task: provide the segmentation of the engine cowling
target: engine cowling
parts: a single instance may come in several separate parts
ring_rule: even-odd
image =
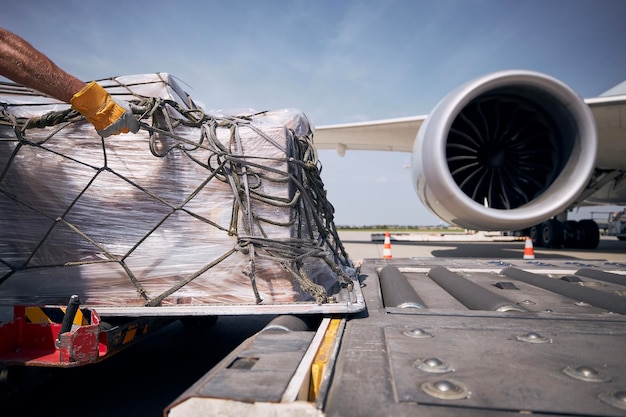
[[[434,108],[421,127],[414,144],[412,166],[414,185],[423,203],[434,213],[444,220],[468,229],[477,230],[518,230],[538,224],[566,210],[576,199],[588,183],[594,169],[597,150],[597,136],[594,118],[589,108],[578,94],[559,80],[541,73],[526,71],[504,71],[483,76],[463,85],[450,93]]]

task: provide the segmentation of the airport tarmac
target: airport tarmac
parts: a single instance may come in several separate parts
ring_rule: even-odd
[[[474,257],[479,258],[502,259],[510,258],[519,259],[523,258],[525,244],[523,240],[502,242],[486,241],[482,242],[478,241],[419,241],[415,242],[403,241],[392,241],[392,258],[452,257]],[[616,237],[602,236],[598,248],[593,250],[575,249],[558,249],[534,248],[535,259],[569,259],[592,260],[604,260],[611,262],[626,263],[626,241],[619,241]],[[353,231],[339,231],[340,238],[350,258],[355,262],[367,258],[382,258],[384,242],[371,242],[371,232]]]

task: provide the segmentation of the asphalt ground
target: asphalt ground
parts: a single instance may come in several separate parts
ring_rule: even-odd
[[[525,244],[523,240],[509,242],[493,242],[489,241],[481,242],[454,242],[446,241],[422,242],[391,241],[392,258],[414,258],[435,257],[466,258],[464,257],[498,259],[523,259]],[[605,260],[611,262],[626,262],[626,241],[620,241],[615,237],[602,236],[599,245],[595,250],[532,248],[536,259],[564,259]],[[371,242],[371,232],[351,231],[340,231],[339,236],[350,258],[356,262],[366,258],[383,258],[384,242]]]
[[[43,416],[49,417],[74,415],[86,417],[101,416],[163,416],[163,410],[244,340],[259,331],[275,317],[269,316],[222,316],[211,326],[187,326],[178,321],[155,333],[152,337],[97,364],[67,369],[20,368],[18,372],[10,370],[10,382],[0,382],[0,415]],[[391,245],[393,258],[451,257],[473,257],[497,259],[523,258],[524,241],[504,242],[395,242]],[[626,263],[626,242],[620,242],[615,238],[603,237],[597,250],[554,250],[534,248],[535,259],[551,259],[607,260],[611,262]],[[342,232],[340,237],[351,259],[357,263],[366,258],[382,258],[384,242],[372,242],[368,232]],[[0,380],[8,375],[0,373]]]

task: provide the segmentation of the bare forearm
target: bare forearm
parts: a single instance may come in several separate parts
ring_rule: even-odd
[[[104,88],[95,82],[87,84],[64,71],[43,54],[37,50],[22,38],[0,27],[0,75],[8,78],[27,87],[34,89],[60,100],[71,104],[72,108],[82,114],[94,127],[102,137],[130,132],[137,133],[140,128],[139,122],[134,116],[129,104],[122,100],[114,100]]]
[[[38,51],[23,39],[12,33],[0,28],[0,74],[18,83],[34,89],[68,103],[74,94],[87,86],[84,82],[69,74],[61,69],[42,53]]]

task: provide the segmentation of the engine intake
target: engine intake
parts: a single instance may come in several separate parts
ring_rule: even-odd
[[[453,91],[438,104],[423,124],[414,143],[413,162],[413,180],[421,199],[427,207],[442,219],[468,229],[479,230],[515,230],[531,227],[568,209],[587,185],[595,166],[597,139],[595,124],[591,111],[580,96],[559,80],[540,73],[525,71],[506,71],[487,75],[474,80]]]

